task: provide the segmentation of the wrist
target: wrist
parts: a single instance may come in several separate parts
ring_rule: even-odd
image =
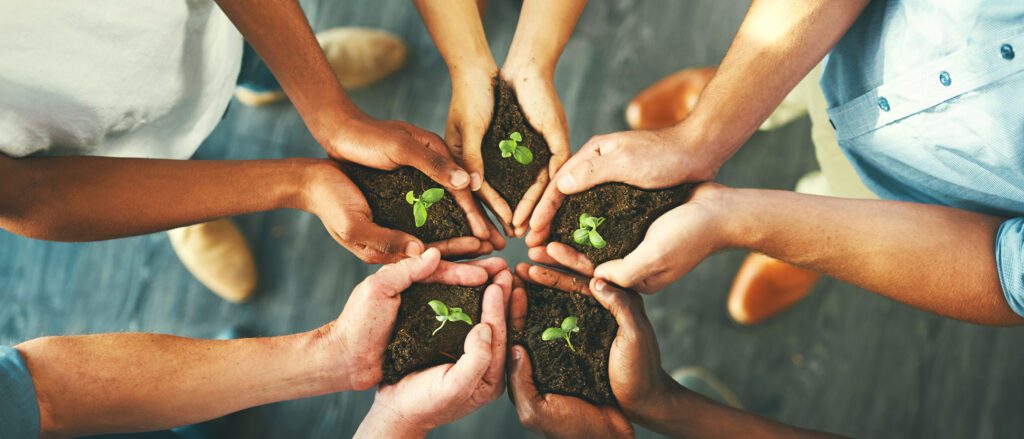
[[[765,211],[761,208],[766,191],[747,189],[739,189],[720,187],[718,196],[720,200],[717,204],[719,213],[720,234],[722,238],[723,248],[743,248],[760,251],[765,238],[770,235],[770,222],[766,220]]]
[[[374,438],[383,437],[408,438],[412,439],[425,437],[429,433],[430,428],[417,425],[406,418],[403,414],[389,406],[380,402],[378,395],[366,416],[360,424],[354,438]]]
[[[301,168],[297,173],[298,175],[299,185],[295,199],[295,204],[292,208],[304,211],[318,216],[318,210],[317,197],[322,182],[326,180],[325,175],[332,172],[339,172],[337,163],[329,159],[299,159],[304,161]]]
[[[510,81],[517,80],[524,78],[539,78],[548,81],[553,81],[557,59],[550,59],[540,56],[535,53],[531,54],[519,55],[521,52],[512,47],[501,68],[502,77]]]

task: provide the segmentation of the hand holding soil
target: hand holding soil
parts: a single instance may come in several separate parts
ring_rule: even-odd
[[[504,390],[504,368],[507,345],[505,311],[511,292],[512,276],[503,265],[493,276],[493,284],[487,286],[483,294],[479,323],[464,333],[463,354],[440,365],[409,374],[395,384],[384,384],[379,387],[372,407],[359,430],[371,432],[386,424],[391,431],[395,431],[395,424],[400,424],[401,437],[414,437],[439,426],[461,418],[498,397]],[[447,330],[468,326],[460,322],[450,322],[436,335],[441,336]],[[436,324],[434,311],[424,303],[424,310],[418,310]],[[417,340],[421,342],[430,337],[432,327],[424,329],[427,334],[416,333]]]
[[[509,366],[509,392],[522,424],[528,428],[547,437],[633,437],[634,433],[630,421],[615,403],[610,384],[596,385],[592,380],[593,376],[573,377],[563,384],[579,387],[604,387],[612,399],[599,405],[589,402],[596,395],[590,391],[589,397],[579,394],[568,396],[561,393],[574,393],[550,389],[552,376],[574,368],[545,355],[538,355],[537,349],[561,350],[571,357],[585,348],[578,343],[579,351],[571,351],[563,339],[542,340],[540,330],[548,323],[535,321],[539,314],[550,317],[538,307],[546,308],[539,295],[551,299],[561,295],[581,295],[591,301],[585,280],[575,276],[521,263],[516,269],[517,281],[509,307],[509,317],[515,339],[529,338],[526,343],[535,347],[529,350],[519,345],[513,346]],[[583,332],[598,329],[610,346],[616,325],[614,321],[602,322],[594,321],[593,314],[582,313],[575,323],[588,326],[568,338],[575,337]],[[606,380],[609,373],[609,353],[606,347],[594,358],[602,369],[589,372],[603,374]],[[580,338],[581,343],[588,343]]]

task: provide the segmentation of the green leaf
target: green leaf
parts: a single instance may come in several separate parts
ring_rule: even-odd
[[[443,188],[430,188],[422,193],[421,200],[429,204],[435,203],[441,200],[444,196],[445,192]]]
[[[469,325],[473,325],[472,319],[466,314],[460,311],[458,312],[452,312],[448,319],[451,321],[461,321]]]
[[[433,310],[437,316],[449,316],[449,311],[446,305],[442,302],[438,300],[432,300],[427,303]]]
[[[586,225],[585,221],[592,216],[586,213],[582,213],[580,216],[580,227],[582,228],[586,227]]]
[[[517,147],[513,153],[515,160],[523,165],[529,165],[533,160],[533,154],[528,148],[524,147]]]
[[[406,195],[406,199],[407,203],[411,205],[413,204],[417,201],[413,191],[409,191]]]
[[[596,249],[600,249],[606,246],[607,244],[601,235],[595,230],[589,232],[589,240],[591,245]]]
[[[427,213],[426,208],[422,202],[418,202],[413,205],[413,211],[415,223],[415,227],[420,227],[424,225],[427,219]]]
[[[578,244],[585,244],[588,240],[589,233],[590,233],[588,229],[584,228],[581,228],[574,231],[573,236],[574,241]]]
[[[605,218],[603,217],[597,217],[595,221],[595,225],[594,227],[595,229],[605,222]]]
[[[499,148],[502,152],[503,157],[508,157],[513,152],[517,145],[513,142],[508,140],[503,140],[499,142]]]
[[[448,320],[448,317],[443,315],[436,315],[435,318],[438,321],[443,322]]]
[[[512,156],[512,153],[507,151],[504,151],[504,149],[501,153],[502,158],[508,158]]]
[[[549,341],[559,339],[564,337],[564,332],[559,328],[555,328],[547,328],[542,334],[542,341]]]
[[[587,218],[583,219],[581,219],[581,227],[586,227],[592,230],[597,228],[598,222],[597,224],[597,219],[596,217],[588,216]]]
[[[569,316],[564,319],[561,324],[561,330],[566,333],[571,332],[576,332],[575,329],[578,329],[577,324],[578,318],[575,316]]]
[[[510,135],[510,139],[511,139],[517,142],[521,142],[522,141],[522,137],[520,133],[518,132],[512,132]]]

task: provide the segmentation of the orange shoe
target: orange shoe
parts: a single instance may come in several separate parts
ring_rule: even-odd
[[[737,323],[748,325],[760,323],[784,311],[808,295],[819,278],[819,273],[794,266],[780,260],[756,253],[751,253],[744,262],[738,271],[728,297],[728,310],[730,315]]]
[[[663,78],[634,97],[629,103],[626,110],[626,121],[630,128],[636,130],[645,130],[665,128],[675,125],[687,117],[694,107],[702,91],[717,71],[717,67],[701,67],[681,70]]]

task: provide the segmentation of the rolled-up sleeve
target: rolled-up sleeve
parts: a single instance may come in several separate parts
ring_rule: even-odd
[[[6,346],[0,346],[0,438],[20,439],[25,438],[38,438],[40,434],[39,427],[39,413],[38,402],[33,381],[23,358],[16,349]]]
[[[996,262],[1000,281],[1004,295],[1011,309],[1019,315],[1024,316],[1024,218],[1013,218],[1004,222],[1000,227],[997,233],[995,245],[996,253]]]

